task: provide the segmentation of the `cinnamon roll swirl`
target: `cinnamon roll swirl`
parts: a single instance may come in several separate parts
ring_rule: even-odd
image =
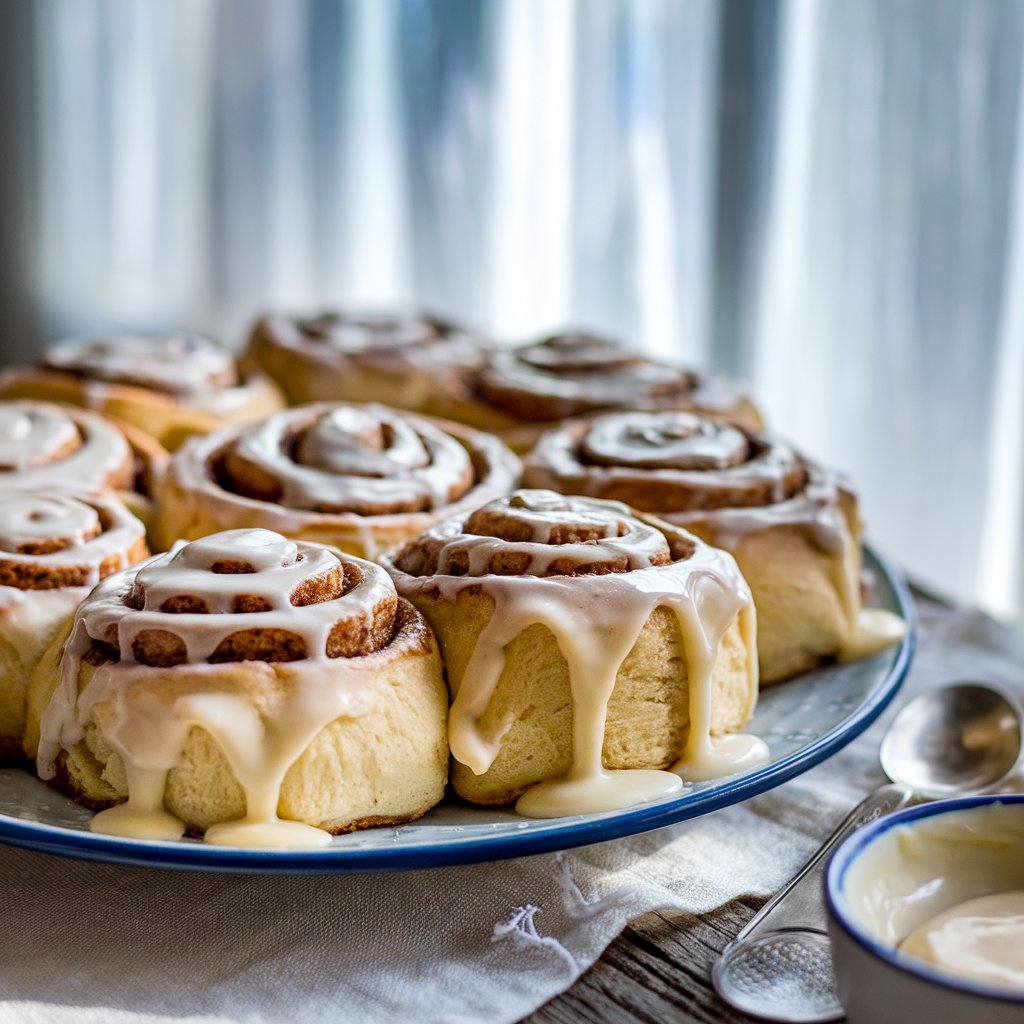
[[[174,838],[189,830],[219,844],[294,847],[323,845],[331,833],[415,819],[442,797],[448,767],[445,728],[447,701],[440,663],[431,631],[417,611],[400,598],[382,568],[321,545],[293,542],[274,532],[257,529],[232,531],[192,542],[102,582],[79,608],[57,672],[37,673],[33,683],[41,716],[37,769],[91,806],[107,808],[92,822],[95,831],[139,837]]]
[[[151,500],[157,480],[167,462],[167,452],[150,437],[126,424],[117,424],[97,414],[60,404],[24,400],[20,401],[0,401],[0,492],[60,488],[92,492],[113,489],[135,514],[148,523],[152,512]]]
[[[545,434],[524,461],[525,480],[532,486],[623,501],[683,527],[733,555],[752,590],[758,613],[758,648],[762,684],[776,682],[813,667],[826,658],[864,656],[900,640],[906,629],[898,619],[862,609],[860,591],[861,525],[856,496],[843,478],[801,458],[787,445],[733,426],[683,412],[634,412],[570,422]]]
[[[486,349],[484,343],[462,328],[432,315],[412,313],[372,314],[344,312],[329,312],[309,317],[270,315],[258,320],[252,331],[246,357],[276,380],[292,404],[322,401],[378,402],[406,410],[461,420],[464,407],[473,401],[466,375],[483,365]]]
[[[490,412],[478,425],[496,429],[516,451],[529,448],[545,428],[562,419],[612,409],[691,409],[758,429],[761,424],[760,416],[749,400],[728,381],[660,363],[604,337],[577,333],[558,334],[517,348],[494,352],[474,379],[474,390]]]
[[[227,423],[252,422],[282,407],[283,401],[275,386],[261,373],[241,371],[231,351],[202,336],[185,333],[135,333],[98,338],[67,341],[47,350],[42,368],[14,368],[0,373],[0,397],[47,399],[94,409],[148,433],[167,448],[174,449],[189,435],[208,432]]]
[[[516,485],[519,463],[500,441],[472,429],[372,405],[322,404],[297,407],[277,414],[255,426],[222,431],[191,441],[175,454],[161,489],[158,535],[167,546],[179,537],[196,538],[213,531],[259,525],[294,538],[330,543],[361,556],[373,558],[377,552],[414,536],[442,517],[482,503]]]
[[[757,694],[754,612],[748,589],[730,555],[712,549],[683,530],[612,502],[561,496],[545,490],[521,490],[460,517],[444,521],[382,560],[400,591],[424,613],[438,636],[453,702],[449,720],[453,789],[474,804],[502,804],[516,800],[519,812],[540,817],[619,808],[672,793],[688,780],[730,773],[766,757],[766,747],[756,738],[734,735],[750,718]]]
[[[0,757],[21,756],[25,734],[27,690],[30,677],[56,635],[67,628],[77,606],[100,579],[132,564],[147,555],[143,526],[117,499],[70,491],[0,490]]]

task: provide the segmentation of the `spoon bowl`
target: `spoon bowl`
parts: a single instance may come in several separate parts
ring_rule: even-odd
[[[716,962],[711,975],[715,989],[726,1003],[761,1020],[805,1024],[840,1020],[845,1013],[836,993],[822,894],[824,869],[831,852],[855,830],[916,800],[975,794],[992,789],[1005,781],[1020,760],[1022,741],[1022,712],[1014,700],[986,683],[960,682],[919,695],[904,706],[888,726],[879,751],[882,768],[892,783],[868,795],[846,818],[804,867],[753,917]]]
[[[1015,768],[1021,752],[1021,718],[1019,710],[1003,693],[986,685],[975,683],[959,683],[920,695],[905,705],[896,716],[883,739],[880,750],[881,765],[888,778],[910,788],[920,797],[935,799],[978,792],[998,785]]]

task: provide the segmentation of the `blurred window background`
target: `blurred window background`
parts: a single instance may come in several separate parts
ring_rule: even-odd
[[[512,341],[572,323],[605,331],[652,352],[746,379],[773,427],[809,453],[849,471],[862,495],[870,535],[923,582],[1021,621],[1024,517],[1024,6],[1014,0],[41,0],[8,0],[0,6],[0,124],[6,152],[0,164],[0,354],[5,362],[33,359],[47,341],[119,327],[192,326],[238,345],[253,315],[268,308],[425,306]]]

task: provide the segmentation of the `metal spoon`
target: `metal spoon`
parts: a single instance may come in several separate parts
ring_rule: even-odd
[[[853,810],[804,867],[751,919],[714,965],[711,979],[720,997],[731,1006],[761,1020],[801,1024],[839,1020],[845,1015],[837,997],[823,902],[823,877],[829,854],[854,830],[911,802],[979,792],[996,787],[1013,771],[1021,755],[1022,716],[1019,704],[1001,692],[981,683],[957,683],[919,696],[907,703],[890,724],[880,747],[882,769],[893,783],[873,792]]]

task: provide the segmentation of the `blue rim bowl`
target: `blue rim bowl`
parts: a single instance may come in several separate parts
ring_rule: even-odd
[[[894,828],[953,812],[995,805],[1024,806],[1024,794],[1016,795],[986,795],[949,799],[910,807],[881,818],[861,828],[841,844],[831,857],[826,876],[826,904],[831,922],[864,951],[881,961],[924,982],[965,996],[994,1001],[1014,1010],[1024,1021],[1024,993],[955,977],[947,973],[933,969],[923,962],[898,952],[896,948],[881,941],[855,921],[853,911],[845,891],[847,875],[852,865],[875,841]],[[841,974],[841,964],[837,962],[837,973]]]

